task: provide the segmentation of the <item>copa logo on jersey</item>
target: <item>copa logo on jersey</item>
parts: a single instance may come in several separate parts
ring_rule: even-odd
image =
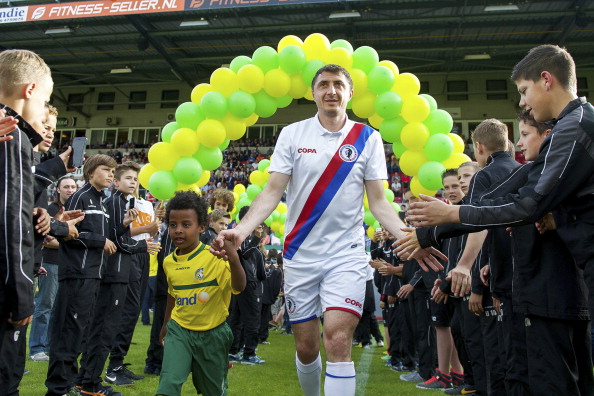
[[[200,268],[195,272],[194,276],[196,280],[203,280],[204,278],[204,268]]]
[[[358,157],[358,152],[356,148],[352,145],[343,145],[339,150],[339,155],[341,159],[345,162],[354,162]]]

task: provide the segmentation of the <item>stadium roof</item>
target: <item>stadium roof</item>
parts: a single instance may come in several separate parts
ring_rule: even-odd
[[[564,1],[533,0],[513,1],[485,0],[385,0],[363,1],[333,0],[128,0],[73,2],[55,2],[11,0],[0,3],[0,48],[26,48],[39,53],[52,68],[56,87],[91,87],[132,83],[145,84],[182,81],[192,86],[207,80],[212,71],[239,55],[250,55],[260,46],[269,45],[275,48],[280,39],[289,34],[303,38],[314,32],[324,33],[330,40],[346,39],[355,47],[369,44],[379,52],[380,58],[393,60],[401,70],[421,75],[427,73],[453,74],[458,73],[472,74],[493,71],[508,71],[533,46],[549,43],[566,46],[574,56],[580,69],[591,69],[594,65],[593,1],[580,0]],[[128,74],[111,74],[112,69],[131,69]],[[337,18],[328,18],[335,12],[354,12]],[[192,21],[199,26],[179,26],[182,21]],[[467,59],[471,55],[482,59]]]

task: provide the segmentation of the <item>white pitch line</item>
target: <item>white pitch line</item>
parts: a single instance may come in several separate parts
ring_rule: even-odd
[[[373,353],[371,348],[365,348],[362,353],[356,369],[357,376],[356,387],[356,396],[365,396],[366,388],[369,376],[369,369],[372,361]]]

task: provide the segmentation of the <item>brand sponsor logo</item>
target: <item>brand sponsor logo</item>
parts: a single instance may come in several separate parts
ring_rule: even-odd
[[[293,297],[287,296],[285,298],[286,308],[288,313],[291,314],[295,313],[297,306],[295,301]]]
[[[189,297],[177,297],[176,300],[176,305],[180,306],[184,306],[195,305],[199,302],[202,303],[206,303],[209,299],[210,298],[209,294],[205,292],[201,292],[200,294],[196,293]]]
[[[359,302],[353,299],[349,298],[345,298],[345,302],[348,304],[361,308],[362,308],[362,304]]]
[[[201,268],[197,270],[196,271],[194,275],[194,276],[196,280],[203,280],[204,278],[204,268]]]
[[[30,18],[33,19],[39,19],[43,17],[45,13],[46,9],[45,7],[41,7],[36,9],[35,10]]]
[[[187,8],[200,8],[203,6],[204,2],[204,0],[191,0],[189,3]]]
[[[180,267],[176,268],[176,270],[185,270],[191,268],[189,267]]]
[[[27,11],[27,7],[14,7],[10,8],[0,8],[0,23],[6,23],[21,22],[26,21]]]
[[[356,148],[352,145],[343,145],[339,150],[339,155],[342,160],[346,162],[351,162],[355,161],[358,157],[358,152]]]
[[[308,148],[298,148],[297,152],[300,153],[317,153],[316,149]]]

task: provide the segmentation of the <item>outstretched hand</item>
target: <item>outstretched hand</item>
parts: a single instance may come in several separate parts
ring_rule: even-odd
[[[432,247],[428,247],[418,251],[413,255],[409,255],[408,260],[415,259],[418,263],[423,271],[427,272],[432,271],[438,272],[444,269],[443,265],[438,261],[441,260],[446,261],[449,259],[443,253],[436,249]]]
[[[230,241],[237,251],[246,237],[242,234],[236,229],[230,229],[221,231],[216,238],[212,241],[209,249],[211,253],[218,257],[223,259],[228,260],[227,252],[225,249],[225,241]]]
[[[459,207],[454,205],[449,205],[442,201],[436,198],[420,194],[419,197],[425,202],[415,202],[410,204],[410,208],[407,212],[407,220],[419,227],[439,225],[459,221],[457,218]]]
[[[17,127],[18,120],[11,116],[6,117],[6,109],[0,109],[0,142],[10,141],[13,137],[9,134],[14,131]]]
[[[407,260],[409,256],[415,255],[418,251],[422,249],[418,241],[415,228],[409,228],[405,227],[400,229],[408,234],[404,237],[399,239],[392,245],[393,247],[397,246],[394,252],[400,257]]]

